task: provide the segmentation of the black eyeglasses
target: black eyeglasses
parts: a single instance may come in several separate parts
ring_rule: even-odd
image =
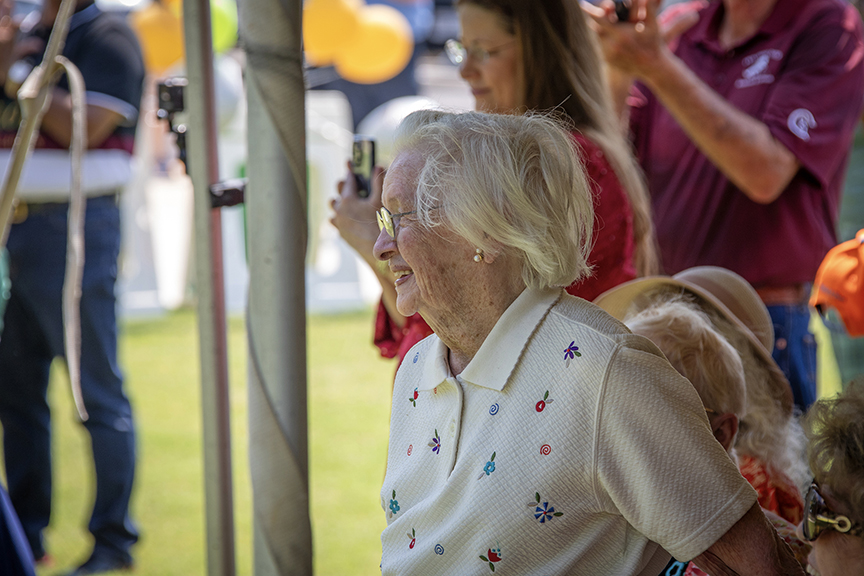
[[[461,65],[469,56],[473,57],[478,64],[484,64],[490,57],[495,55],[516,42],[516,40],[509,41],[501,45],[488,49],[477,46],[469,48],[465,46],[459,41],[454,39],[446,40],[444,47],[445,52],[449,60],[455,65]]]
[[[815,541],[824,530],[834,530],[841,533],[861,537],[864,533],[864,529],[860,524],[854,523],[846,516],[837,514],[828,508],[822,496],[819,492],[817,484],[813,483],[808,490],[805,500],[805,517],[802,525],[804,538],[809,541]]]
[[[386,230],[388,234],[391,238],[395,238],[395,229],[401,217],[413,214],[417,212],[417,210],[393,214],[386,208],[383,207],[376,213],[376,215],[379,231]]]

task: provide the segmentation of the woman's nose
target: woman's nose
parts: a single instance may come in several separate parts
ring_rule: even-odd
[[[459,73],[462,78],[466,80],[473,77],[476,77],[478,71],[471,57],[466,56],[466,57],[463,61],[459,66]]]
[[[386,229],[382,228],[380,231],[373,248],[373,253],[376,259],[383,262],[390,260],[398,251],[395,238],[390,236]]]

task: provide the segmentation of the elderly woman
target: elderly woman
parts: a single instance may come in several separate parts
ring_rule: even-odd
[[[409,115],[400,130],[396,157],[386,177],[375,254],[394,273],[399,313],[421,313],[436,332],[414,347],[397,372],[392,410],[387,473],[381,494],[388,525],[382,535],[384,574],[481,574],[499,571],[510,574],[659,574],[673,554],[712,571],[732,570],[743,575],[803,574],[758,508],[755,494],[711,435],[703,407],[691,385],[673,370],[656,347],[586,301],[569,296],[562,290],[587,273],[588,244],[593,218],[590,191],[568,134],[553,121],[535,116],[427,113]]]
[[[813,550],[809,560],[821,576],[840,576],[864,574],[864,378],[850,383],[842,394],[835,398],[818,401],[809,411],[805,419],[805,426],[810,443],[808,451],[810,466],[816,476],[807,494],[805,516],[800,528],[803,536],[812,542]]]
[[[461,41],[449,40],[446,50],[470,88],[478,111],[512,114],[555,108],[559,118],[568,126],[587,171],[595,210],[594,245],[587,260],[593,271],[566,288],[569,293],[590,300],[617,284],[658,271],[657,259],[647,191],[628,144],[617,127],[595,39],[576,0],[460,0],[456,2],[459,17]],[[376,320],[375,341],[384,356],[402,359],[411,347],[433,331],[420,315],[405,317],[396,310],[392,279],[384,270],[376,269],[384,291]],[[335,213],[332,221],[346,240],[374,267],[370,252],[376,233],[372,211],[380,206],[376,191],[368,200],[359,200],[349,177],[333,205]]]
[[[600,296],[595,303],[617,318],[622,319],[652,305],[681,298],[683,294],[700,307],[711,319],[713,325],[737,351],[742,360],[746,381],[746,409],[741,420],[735,444],[739,469],[759,494],[759,504],[795,525],[799,523],[803,512],[803,500],[798,486],[805,486],[809,475],[803,457],[806,440],[793,411],[792,391],[787,380],[771,356],[774,343],[773,327],[767,309],[753,288],[741,276],[723,268],[703,266],[686,270],[672,277],[661,276],[642,279],[623,284]]]
[[[635,315],[625,318],[625,323],[633,333],[646,337],[657,345],[675,369],[693,385],[705,407],[713,435],[728,453],[733,461],[737,462],[734,445],[741,419],[746,411],[746,390],[744,368],[738,353],[714,327],[708,316],[692,301],[682,297],[677,299],[657,301]],[[791,549],[802,567],[806,568],[811,547],[796,535],[796,525],[771,512],[763,510],[771,523]],[[676,571],[666,572],[686,576],[705,576],[704,572],[691,563],[687,565],[682,562]]]

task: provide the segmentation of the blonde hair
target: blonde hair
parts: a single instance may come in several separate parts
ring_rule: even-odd
[[[630,145],[621,132],[612,104],[612,98],[603,71],[603,64],[596,35],[588,26],[578,1],[572,0],[457,0],[456,6],[471,4],[498,14],[505,29],[519,40],[522,50],[525,93],[522,100],[526,109],[536,111],[563,110],[578,130],[600,147],[608,159],[628,198],[633,217],[635,251],[634,261],[639,277],[660,273],[659,260],[647,187]]]
[[[833,495],[847,506],[855,521],[864,524],[864,378],[860,377],[848,384],[845,391],[835,398],[819,400],[810,409],[804,419],[805,430],[809,441],[808,451],[809,463],[817,482],[828,485]]]
[[[698,393],[705,407],[720,413],[732,413],[741,418],[746,412],[746,391],[743,365],[736,350],[713,327],[707,315],[694,304],[683,299],[675,299],[668,301],[655,303],[635,315],[623,320],[632,332],[646,337],[657,345],[675,369],[690,381]]]
[[[522,261],[522,277],[528,288],[566,287],[587,275],[593,219],[593,203],[581,161],[572,139],[559,123],[547,116],[536,114],[520,116],[472,112],[457,114],[440,111],[424,110],[410,114],[398,128],[395,148],[398,153],[413,150],[421,151],[425,160],[418,179],[415,201],[419,221],[430,228],[444,224],[485,252],[501,249]]]

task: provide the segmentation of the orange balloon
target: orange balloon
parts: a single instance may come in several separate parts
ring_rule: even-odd
[[[382,82],[395,76],[405,68],[411,58],[414,42],[410,25],[404,15],[394,8],[386,5],[372,5],[363,7],[359,13],[357,30],[352,37],[350,45],[343,47],[336,56],[334,64],[337,71],[343,78],[356,83],[370,84]]]
[[[324,66],[332,64],[337,53],[346,46],[350,44],[358,26],[358,14],[363,4],[362,0],[310,0],[305,4],[303,14],[303,32],[304,50],[307,61],[311,64],[317,66]]]
[[[149,72],[160,73],[165,71],[184,57],[183,33],[181,20],[168,8],[156,1],[145,8],[130,15],[130,24],[135,31],[141,45],[146,67]]]

